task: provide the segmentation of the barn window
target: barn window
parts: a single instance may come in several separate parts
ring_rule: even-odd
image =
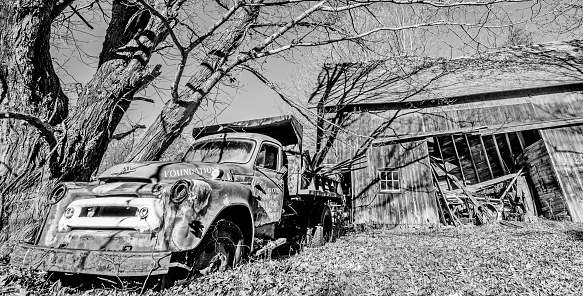
[[[379,177],[379,181],[380,191],[386,193],[400,193],[401,191],[399,170],[389,169],[380,169],[378,172]]]

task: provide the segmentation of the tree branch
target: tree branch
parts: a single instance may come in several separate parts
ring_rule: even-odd
[[[0,83],[2,87],[2,89],[0,93],[0,104],[4,101],[7,95],[8,91],[8,85],[5,77],[0,72]]]
[[[150,103],[154,103],[155,101],[153,99],[144,97],[134,96],[134,97],[130,99],[133,101],[144,101]]]
[[[86,19],[78,12],[76,8],[71,5],[69,5],[72,10],[85,24],[87,26],[92,30],[94,29]]]
[[[306,42],[295,42],[270,50],[256,54],[256,57],[263,57],[276,54],[283,51],[298,47],[308,47],[319,46],[346,41],[351,41],[358,40],[370,35],[383,31],[399,31],[424,27],[441,26],[479,27],[484,28],[502,28],[510,25],[505,25],[489,26],[481,24],[450,22],[439,21],[437,22],[433,22],[406,26],[394,27],[380,27],[358,34],[350,36],[345,36],[323,40]]]
[[[123,132],[115,134],[112,136],[112,140],[120,140],[124,138],[133,133],[139,129],[144,129],[147,127],[144,125],[134,125],[130,130]]]
[[[442,0],[393,0],[389,2],[397,4],[402,4],[406,5],[415,4],[424,4],[436,7],[445,8],[449,7],[466,6],[486,6],[495,4],[500,3],[516,3],[533,2],[530,0],[501,0],[479,1],[481,0],[475,1],[461,1],[454,3],[448,3]],[[383,2],[381,1],[362,1],[365,2]]]
[[[66,8],[72,4],[75,0],[62,0],[64,1],[56,5],[55,6],[52,12],[52,19],[54,19],[62,13]]]
[[[276,92],[281,99],[286,103],[297,111],[309,121],[310,119],[308,115],[304,113],[304,110],[294,104],[292,100],[287,97],[276,85],[256,70],[249,66],[245,65],[240,65],[239,67],[251,73],[255,76],[262,82],[275,92]]]
[[[171,88],[171,95],[174,101],[178,101],[178,87],[184,71],[188,57],[188,55],[194,48],[202,43],[208,38],[223,24],[234,14],[236,10],[243,6],[243,1],[237,1],[233,7],[226,12],[205,34],[199,36],[186,47],[182,46],[171,25],[167,18],[158,11],[143,0],[138,0],[138,2],[153,13],[157,17],[158,17],[167,29],[173,42],[179,51],[181,58]]]
[[[54,129],[52,126],[38,118],[30,115],[21,113],[5,111],[0,111],[0,119],[15,119],[24,121],[34,127],[38,130],[49,145],[50,149],[51,148],[55,147],[57,143],[57,139],[54,135]]]
[[[305,11],[270,36],[264,40],[262,44],[256,47],[251,50],[253,56],[258,58],[258,54],[277,39],[288,31],[295,26],[304,19],[316,11],[320,10],[327,1],[321,1]]]

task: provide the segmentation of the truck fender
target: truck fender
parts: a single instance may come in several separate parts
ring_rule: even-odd
[[[249,189],[237,183],[206,180],[182,180],[189,183],[186,197],[178,198],[180,190],[172,192],[166,197],[169,205],[166,209],[165,220],[166,229],[165,240],[166,248],[175,251],[191,250],[196,248],[213,223],[221,219],[227,219],[239,225],[244,234],[246,243],[252,244],[253,227],[248,227],[248,223],[254,224],[251,212],[251,193]]]
[[[253,245],[255,232],[253,215],[249,206],[245,204],[233,204],[222,209],[213,221],[211,225],[223,219],[228,220],[234,223],[239,227],[243,234],[244,238],[245,246],[248,246],[247,250],[250,252]]]

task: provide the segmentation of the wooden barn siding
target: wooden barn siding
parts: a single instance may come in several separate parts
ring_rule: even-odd
[[[439,220],[429,164],[427,145],[426,141],[417,141],[402,144],[373,147],[368,151],[369,166],[367,170],[354,172],[357,177],[357,181],[354,185],[356,194],[360,197],[355,202],[355,223],[379,224],[395,226],[423,226],[439,224]],[[394,168],[400,171],[402,192],[392,194],[379,192],[377,170],[381,168]]]
[[[577,126],[575,127],[569,127],[545,130],[541,131],[541,135],[550,154],[551,161],[555,169],[568,211],[571,217],[574,222],[583,222],[583,149],[582,145],[583,141],[583,126]]]
[[[431,108],[423,109],[419,112],[423,114],[425,126],[424,127],[425,131],[445,131],[458,128],[475,127],[494,125],[498,125],[506,123],[529,122],[536,122],[557,119],[579,117],[583,114],[583,91],[571,91],[559,93],[552,93],[531,95],[528,90],[524,90],[521,97],[460,104],[454,104]]]
[[[365,112],[353,114],[354,120],[349,127],[339,133],[330,150],[326,156],[325,163],[335,164],[347,160],[352,159],[359,149],[366,142],[371,140],[370,137],[373,133],[378,132],[379,137],[386,136],[392,136],[396,134],[416,133],[423,130],[422,117],[418,110],[404,110],[400,111],[387,111],[379,114],[375,113],[373,114]],[[378,128],[386,125],[386,128]],[[390,121],[390,125],[386,124]]]
[[[533,96],[530,100],[531,104],[533,104],[537,119],[547,120],[576,117],[581,117],[583,113],[583,92],[579,91],[573,91],[573,92],[550,94],[538,96]]]
[[[544,141],[542,139],[524,149],[523,156],[521,163],[525,168],[529,175],[534,187],[535,195],[537,196],[541,209],[543,216],[550,219],[563,219],[568,215],[567,206],[564,200],[562,191],[557,180],[557,176],[552,164],[551,159]]]
[[[425,126],[425,131],[445,131],[463,128],[476,127],[505,124],[520,122],[532,122],[536,121],[534,107],[531,103],[518,100],[518,102],[513,104],[503,104],[499,101],[494,101],[484,102],[490,104],[480,104],[476,106],[465,104],[448,106],[443,108],[430,108],[423,111]]]

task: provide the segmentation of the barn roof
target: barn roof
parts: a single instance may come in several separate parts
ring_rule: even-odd
[[[569,41],[553,42],[524,46],[504,48],[477,55],[452,59],[411,57],[401,57],[360,63],[326,64],[320,73],[318,86],[315,97],[310,101],[314,103],[328,90],[332,96],[323,103],[332,112],[340,106],[392,103],[417,103],[429,100],[443,99],[489,93],[583,83],[583,40],[571,40]],[[337,83],[331,88],[326,89],[327,83],[336,77],[342,83]]]

